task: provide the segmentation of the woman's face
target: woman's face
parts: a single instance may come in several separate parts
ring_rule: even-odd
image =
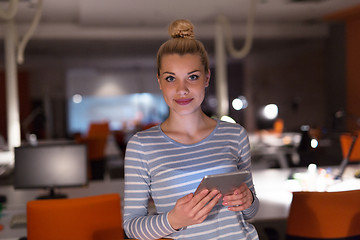
[[[205,94],[205,89],[209,84],[210,72],[205,72],[200,56],[196,54],[187,54],[183,55],[173,54],[163,55],[161,62],[160,75],[159,73],[158,80],[159,86],[163,93],[164,98],[170,109],[170,111],[174,111],[181,115],[188,114],[201,110],[200,106],[203,101]]]

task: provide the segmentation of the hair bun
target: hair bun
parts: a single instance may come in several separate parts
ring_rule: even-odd
[[[180,38],[195,39],[194,31],[194,27],[192,23],[190,21],[183,19],[178,19],[180,20],[175,20],[175,21],[171,23],[168,29],[169,33],[172,38]]]

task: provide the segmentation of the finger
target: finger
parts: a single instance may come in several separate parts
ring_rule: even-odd
[[[246,184],[247,183],[242,183],[240,187],[234,190],[233,194],[232,194],[225,196],[223,200],[226,202],[227,201],[237,200],[242,198],[246,197],[247,194],[250,190]]]
[[[222,193],[218,193],[218,194],[211,198],[211,200],[204,206],[198,211],[197,216],[198,218],[205,219],[211,211],[213,208],[218,202],[222,195],[220,194]]]
[[[246,183],[242,183],[240,187],[239,188],[240,191],[243,192],[247,190],[248,188],[247,184]]]
[[[243,192],[239,194],[236,194],[236,192],[232,195],[224,197],[223,204],[225,206],[243,205],[247,205],[247,203],[251,203],[249,204],[251,205],[253,198],[251,193],[249,189],[245,192]]]
[[[192,201],[193,195],[193,193],[191,193],[184,196],[185,197],[180,198],[177,200],[178,204],[182,205],[188,203],[191,199]]]
[[[223,203],[224,206],[228,206],[228,209],[232,211],[241,211],[246,209],[250,207],[252,203],[252,197],[250,197],[236,201],[227,202]]]
[[[213,190],[210,192],[199,201],[194,208],[195,211],[200,211],[205,205],[209,205],[210,203],[211,209],[210,207],[210,211],[214,205],[218,202],[219,197],[221,197],[221,193],[217,199],[216,197],[219,193],[219,191],[217,190]],[[212,201],[213,200],[215,201]]]
[[[199,201],[206,196],[209,192],[209,191],[208,189],[204,189],[198,193],[194,195],[194,199]]]
[[[228,210],[233,211],[242,211],[250,207],[251,204],[246,204],[242,205],[236,205],[228,207]]]

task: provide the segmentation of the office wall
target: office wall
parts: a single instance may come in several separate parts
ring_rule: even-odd
[[[345,84],[346,92],[346,108],[344,108],[344,117],[346,121],[346,131],[355,131],[359,129],[360,123],[360,110],[359,106],[360,102],[360,94],[359,96],[360,83],[359,79],[360,75],[360,70],[358,61],[360,53],[359,40],[360,42],[360,4],[348,8],[331,13],[325,16],[324,19],[328,21],[332,24],[341,24],[345,25],[345,30],[343,34],[345,38],[345,44],[346,48],[345,52],[346,70],[346,86]]]
[[[87,96],[118,96],[135,93],[141,93],[145,92],[154,93],[161,93],[156,78],[156,71],[155,67],[151,68],[127,69],[105,69],[93,67],[91,68],[72,68],[67,70],[66,79],[66,98],[72,97],[75,94],[79,94]]]
[[[286,130],[298,130],[300,124],[309,124],[315,127],[322,127],[326,125],[329,117],[327,80],[324,74],[329,70],[325,60],[328,56],[327,39],[314,38],[316,39],[262,39],[256,40],[250,53],[247,57],[241,60],[236,60],[229,58],[229,85],[230,101],[239,94],[246,94],[249,99],[249,108],[242,113],[230,111],[238,121],[251,131],[256,131],[257,109],[264,104],[272,102],[278,103],[280,108],[280,117],[284,118]],[[62,46],[61,42],[51,44],[51,48],[42,49],[42,44],[32,41],[29,45],[25,55],[25,63],[19,66],[19,70],[26,70],[29,75],[29,94],[31,101],[45,106],[46,117],[43,123],[47,138],[57,138],[66,137],[66,98],[73,93],[80,92],[91,94],[100,91],[99,84],[112,79],[121,84],[121,88],[107,90],[115,94],[123,94],[141,91],[145,92],[158,91],[155,76],[155,54],[156,50],[147,52],[145,56],[132,56],[130,51],[126,54],[117,50],[116,45],[106,44],[102,42],[93,43],[94,49],[88,46],[83,48],[78,41],[71,49],[71,43],[67,43],[68,50],[63,49],[59,50],[57,46]],[[340,81],[333,81],[333,92],[337,90],[342,91],[344,82]],[[206,42],[210,57],[214,56],[214,49],[212,43]],[[68,79],[78,78],[79,82],[68,88]],[[214,94],[214,83],[210,88],[210,94]]]
[[[314,40],[298,40],[274,43],[259,51],[254,50],[254,52],[249,58],[247,65],[249,78],[247,80],[246,87],[251,89],[252,95],[250,101],[252,104],[254,119],[252,120],[259,123],[261,115],[259,111],[267,104],[274,103],[278,105],[279,109],[279,117],[284,120],[286,131],[299,131],[301,125],[310,125],[311,127],[318,128],[324,127],[326,115],[325,110],[325,67],[324,63],[325,45],[323,40],[312,39]]]

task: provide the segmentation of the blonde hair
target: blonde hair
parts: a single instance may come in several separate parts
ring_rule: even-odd
[[[171,38],[161,45],[158,51],[157,56],[157,74],[160,75],[161,62],[162,56],[169,54],[177,54],[181,55],[190,54],[197,54],[201,57],[201,61],[205,69],[205,73],[209,71],[209,64],[208,55],[206,50],[203,44],[199,41],[195,39],[194,31],[194,27],[192,23],[188,20],[180,19],[173,22],[169,25],[168,31]]]

